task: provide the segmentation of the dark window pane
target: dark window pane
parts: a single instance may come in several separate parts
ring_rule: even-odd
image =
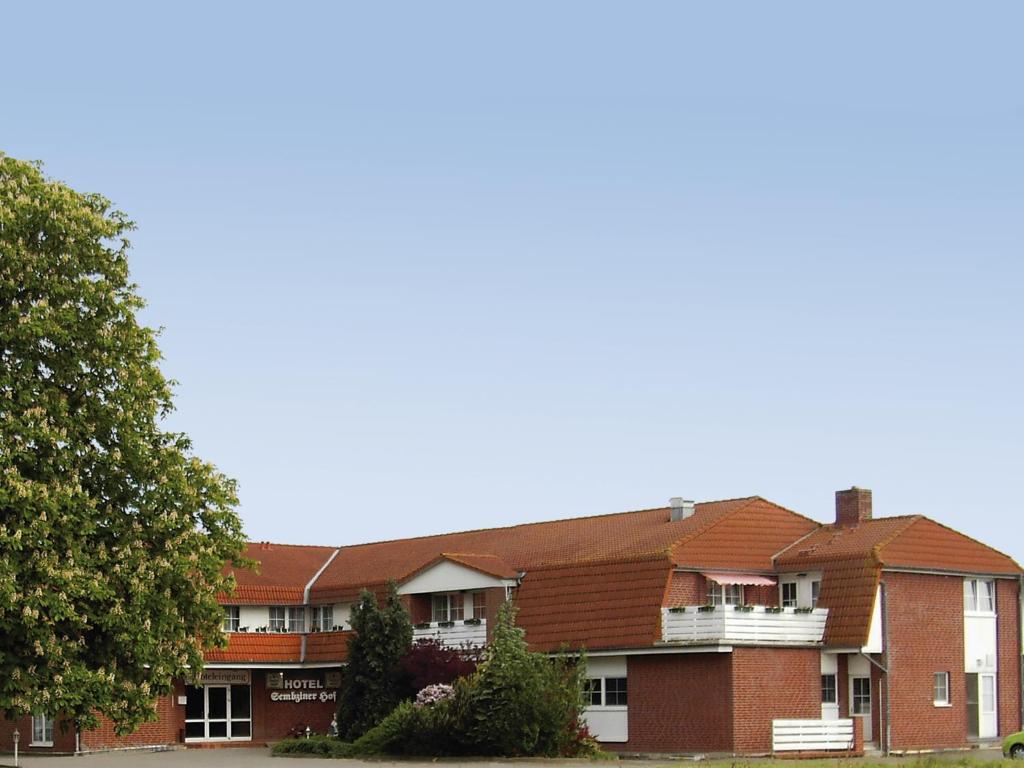
[[[602,679],[598,678],[596,679],[589,679],[585,681],[584,690],[585,698],[591,706],[600,706],[602,703]]]
[[[220,721],[218,722],[209,722],[209,738],[226,738],[227,734],[227,721]]]
[[[204,690],[202,687],[188,686],[186,690],[187,701],[186,706],[186,720],[202,720],[204,716]]]
[[[205,735],[205,726],[203,721],[196,722],[186,722],[185,731],[186,738],[203,738]]]
[[[246,720],[247,721],[232,721],[232,738],[245,738],[251,736],[251,726],[250,722]]]
[[[248,719],[251,713],[250,704],[250,686],[246,685],[233,685],[231,688],[231,706],[232,718],[237,718]]]
[[[207,687],[208,705],[208,719],[227,719],[227,687]]]
[[[627,693],[627,678],[606,678],[606,696],[605,703],[608,705],[624,706],[628,704]]]

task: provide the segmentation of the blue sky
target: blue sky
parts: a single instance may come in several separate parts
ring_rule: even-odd
[[[819,520],[832,519],[834,490],[856,484],[874,489],[876,515],[924,513],[1024,559],[1021,531],[1024,137],[1023,9],[1018,3],[515,3],[86,4],[41,2],[5,8],[0,147],[12,156],[44,160],[48,172],[82,190],[101,191],[138,222],[132,265],[150,324],[164,327],[165,372],[180,382],[172,426],[193,436],[197,452],[239,480],[246,529],[252,538],[304,543],[345,543],[658,506],[675,494],[702,500],[759,494]]]

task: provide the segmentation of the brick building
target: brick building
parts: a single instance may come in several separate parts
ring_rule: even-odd
[[[296,730],[327,731],[334,711],[350,633],[349,610],[363,588],[380,592],[394,578],[413,618],[415,637],[434,637],[452,646],[484,645],[498,606],[511,597],[519,608],[518,620],[534,650],[587,649],[589,729],[609,748],[627,752],[728,753],[858,751],[863,743],[889,751],[963,748],[1021,728],[1021,569],[1011,558],[923,516],[872,518],[870,491],[855,488],[836,493],[836,520],[826,526],[758,497],[695,504],[677,498],[666,508],[335,548],[251,543],[247,556],[261,562],[260,573],[238,572],[238,591],[224,600],[227,648],[211,651],[199,686],[182,685],[159,706],[160,719],[127,738],[116,738],[109,729],[63,734],[44,716],[18,724],[31,750],[69,751],[156,744],[216,745],[274,741]],[[0,723],[0,740],[8,739],[13,723]]]

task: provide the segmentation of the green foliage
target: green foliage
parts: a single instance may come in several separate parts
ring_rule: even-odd
[[[460,719],[465,730],[466,747],[471,754],[514,756],[555,756],[572,754],[579,740],[580,728],[579,720],[583,707],[582,693],[585,664],[562,656],[552,659],[528,650],[522,630],[514,625],[515,609],[507,602],[499,613],[491,644],[485,652],[484,660],[456,700]]]
[[[170,692],[172,679],[198,673],[202,668],[204,641],[221,643],[222,612],[215,595],[234,586],[222,567],[242,553],[244,542],[233,481],[192,455],[187,436],[161,430],[159,422],[173,410],[171,383],[160,372],[156,333],[135,319],[143,303],[129,279],[127,237],[134,224],[97,194],[83,194],[43,176],[39,166],[0,155],[0,638],[0,710],[12,717],[35,711],[66,714],[90,726],[97,711],[111,718],[123,732],[154,716],[153,697]]]
[[[456,680],[453,697],[429,706],[417,706],[407,701],[400,704],[377,726],[353,743],[353,754],[362,755],[396,754],[400,755],[555,756],[591,756],[601,751],[581,726],[583,675],[585,663],[562,656],[552,659],[542,654],[528,652],[522,631],[514,625],[515,610],[507,603],[499,613],[492,642],[484,652],[484,659],[472,675]]]
[[[381,610],[374,594],[364,590],[358,603],[353,607],[350,620],[354,633],[349,642],[349,651],[337,718],[340,734],[347,739],[357,739],[384,719],[396,706],[402,698],[404,688],[401,661],[409,651],[412,641],[412,626],[409,616],[398,595],[396,586],[392,581],[385,606]]]
[[[272,755],[311,755],[320,757],[341,758],[349,757],[352,753],[351,745],[329,736],[312,736],[308,738],[291,738],[280,741],[273,746]]]

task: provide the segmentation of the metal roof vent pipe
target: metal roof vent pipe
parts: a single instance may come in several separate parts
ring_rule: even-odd
[[[695,501],[684,499],[681,497],[672,497],[669,501],[670,512],[669,521],[675,522],[692,517],[695,511]]]

